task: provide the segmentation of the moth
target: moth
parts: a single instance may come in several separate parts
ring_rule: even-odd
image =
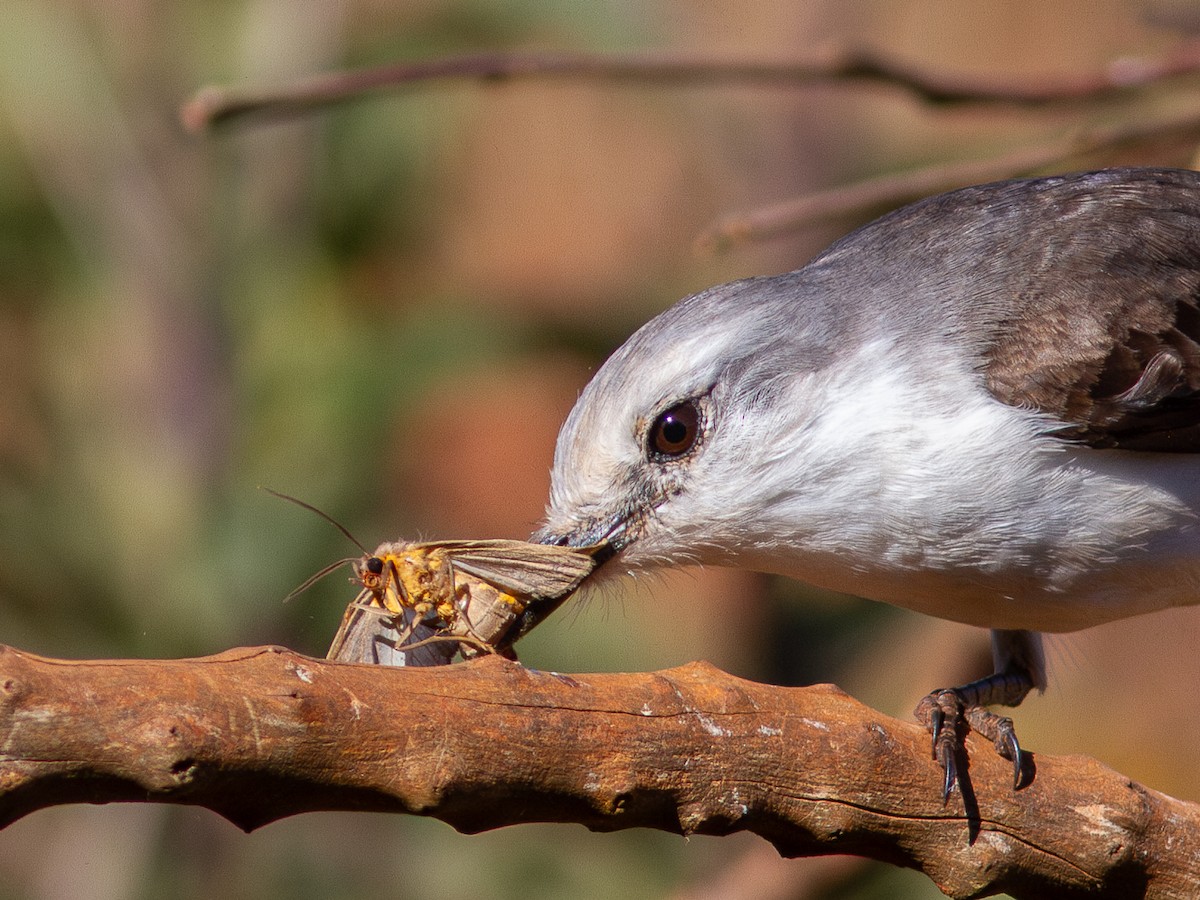
[[[348,607],[326,657],[332,660],[400,665],[424,665],[445,663],[458,651],[466,658],[484,652],[510,653],[518,621],[532,605],[557,606],[591,573],[596,563],[588,548],[578,549],[509,540],[420,542],[387,542],[353,562],[354,578],[362,590]]]
[[[385,542],[370,553],[345,527],[319,509],[299,499],[265,488],[268,493],[312,511],[332,524],[364,553],[360,558],[341,559],[321,569],[288,595],[293,597],[341,566],[351,564],[359,593],[348,606],[326,657],[331,660],[402,666],[444,665],[460,652],[465,658],[489,651],[515,657],[510,646],[524,631],[560,605],[597,566],[596,547],[573,548],[508,540],[421,542]]]

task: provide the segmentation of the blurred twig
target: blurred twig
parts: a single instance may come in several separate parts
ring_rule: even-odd
[[[254,116],[275,118],[296,115],[370,93],[437,80],[500,80],[565,77],[648,83],[694,84],[728,82],[794,87],[829,82],[872,83],[902,88],[930,104],[997,103],[1032,106],[1102,100],[1200,71],[1200,39],[1190,38],[1159,59],[1119,59],[1096,73],[1031,80],[927,72],[870,51],[844,49],[802,62],[753,62],[654,52],[616,56],[538,52],[475,54],[331,73],[275,89],[242,91],[216,87],[203,88],[181,111],[184,124],[193,132]],[[953,187],[1035,171],[1080,156],[1175,135],[1195,136],[1200,130],[1200,114],[1192,113],[1180,119],[1084,126],[1044,143],[979,160],[957,161],[867,180],[721,218],[697,239],[697,250],[711,253],[741,242],[766,239],[792,232],[824,219],[859,214]]]
[[[940,773],[921,728],[878,715],[834,688],[783,689],[740,680],[702,663],[650,674],[563,676],[536,673],[497,658],[433,670],[331,664],[269,646],[180,661],[113,660],[89,662],[44,659],[0,648],[0,825],[55,803],[149,801],[207,806],[248,830],[291,814],[319,810],[370,810],[430,814],[468,833],[521,822],[578,822],[598,830],[650,827],[683,834],[749,831],[769,839],[784,855],[854,854],[921,869],[952,897],[974,897],[1005,890],[1016,897],[1190,897],[1200,877],[1200,808],[1148,790],[1089,759],[1038,757],[1033,783],[1014,793],[1009,764],[972,738],[971,778],[947,807],[940,799]]]
[[[861,181],[744,212],[725,215],[701,234],[696,243],[698,252],[711,253],[741,242],[770,239],[824,220],[863,214],[879,208],[891,208],[919,197],[985,181],[1021,175],[1058,164],[1075,157],[1163,139],[1200,139],[1200,110],[1181,116],[1153,121],[1076,128],[1071,134],[1032,146],[981,159],[949,162]]]
[[[193,131],[252,116],[285,117],[368,94],[435,80],[475,80],[491,82],[532,78],[575,78],[642,83],[696,84],[730,82],[793,87],[832,82],[874,83],[904,89],[926,102],[936,104],[992,102],[1029,105],[1102,98],[1200,70],[1200,41],[1188,40],[1160,59],[1119,59],[1097,72],[1074,76],[1043,76],[1027,79],[929,72],[872,51],[853,49],[830,51],[812,59],[795,62],[744,61],[666,52],[648,52],[614,55],[527,51],[473,54],[334,72],[276,88],[243,90],[211,86],[201,89],[181,110],[183,123]]]

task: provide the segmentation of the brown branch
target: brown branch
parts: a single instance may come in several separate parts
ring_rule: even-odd
[[[787,855],[855,854],[922,869],[952,897],[973,897],[1004,890],[1016,896],[1185,897],[1200,880],[1200,808],[1149,790],[1086,758],[1037,757],[1033,783],[1014,793],[1009,764],[971,737],[971,783],[943,807],[927,735],[915,725],[881,717],[832,687],[784,689],[743,681],[701,663],[651,674],[559,676],[537,673],[497,658],[432,670],[332,664],[270,646],[181,661],[61,661],[0,649],[0,825],[52,804],[147,801],[204,805],[248,830],[290,814],[318,810],[377,810],[433,815],[466,832],[532,821],[578,822],[598,831],[645,826],[683,834],[758,833]]]
[[[211,86],[201,89],[181,110],[182,121],[191,132],[252,115],[292,116],[363,95],[431,81],[503,81],[519,79],[575,78],[645,84],[684,84],[738,83],[790,87],[830,83],[868,83],[904,89],[929,104],[998,103],[1036,106],[1056,102],[1100,99],[1200,71],[1200,41],[1190,40],[1159,60],[1118,60],[1099,71],[1082,75],[1018,79],[928,72],[867,50],[831,51],[820,57],[799,62],[726,60],[707,56],[652,51],[619,55],[531,51],[483,53],[333,72],[274,89],[240,90]]]
[[[953,188],[1006,177],[1013,177],[1058,165],[1073,158],[1165,139],[1200,139],[1200,111],[1168,119],[1086,127],[1044,143],[977,160],[955,161],[865,180],[746,211],[730,213],[707,228],[696,240],[697,253],[716,253],[741,243],[766,240],[789,234],[822,221],[867,213],[879,209],[893,208],[905,202]]]

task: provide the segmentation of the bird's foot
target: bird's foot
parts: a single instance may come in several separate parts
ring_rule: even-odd
[[[1023,773],[1023,754],[1011,719],[991,712],[985,707],[990,704],[1016,706],[1034,686],[1028,675],[1022,672],[1001,672],[961,687],[933,691],[919,702],[914,714],[918,721],[931,731],[933,755],[944,771],[943,797],[946,801],[959,783],[959,755],[967,730],[973,730],[992,741],[999,755],[1013,763],[1013,789],[1021,788]]]

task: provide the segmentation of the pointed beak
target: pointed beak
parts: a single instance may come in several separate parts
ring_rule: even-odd
[[[626,519],[615,516],[609,519],[586,524],[582,527],[563,530],[544,527],[531,535],[530,542],[578,548],[589,553],[595,562],[595,566],[582,583],[593,577],[602,565],[616,556],[632,539],[626,535]],[[506,645],[510,645],[546,618],[573,594],[574,590],[559,597],[545,599],[528,605],[506,639]]]
[[[534,533],[531,538],[532,542],[590,549],[597,568],[616,556],[633,541],[633,537],[628,530],[629,518],[621,513],[609,517],[584,523],[578,527],[566,529],[554,529],[547,526]]]

